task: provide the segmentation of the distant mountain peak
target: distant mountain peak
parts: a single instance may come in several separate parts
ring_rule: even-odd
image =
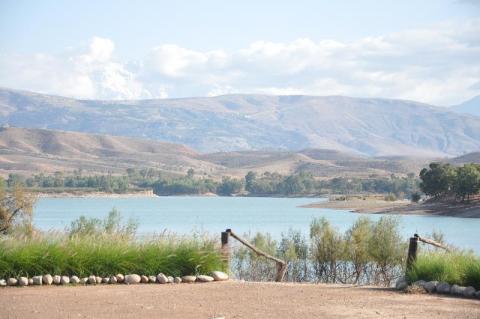
[[[466,101],[458,105],[452,107],[452,111],[463,114],[468,114],[480,117],[480,95],[477,95]]]

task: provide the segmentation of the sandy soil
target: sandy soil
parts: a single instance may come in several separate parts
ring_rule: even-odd
[[[310,204],[301,207],[312,208],[325,208],[349,210],[359,213],[382,214],[418,215],[426,215],[449,216],[469,218],[480,218],[480,202],[463,203],[457,203],[453,204],[449,203],[412,203],[408,201],[397,201],[391,202],[379,200],[349,200],[345,201],[330,201]]]
[[[387,289],[333,285],[260,283],[246,283],[231,281],[222,283],[167,285],[143,285],[137,286],[117,285],[70,287],[32,287],[0,289],[0,317],[7,318],[197,318],[345,318],[480,318],[480,300],[453,298],[444,296],[407,294]]]

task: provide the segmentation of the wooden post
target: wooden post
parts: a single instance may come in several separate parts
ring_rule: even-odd
[[[228,271],[230,271],[230,264],[231,252],[229,242],[229,230],[226,231],[221,233],[221,250],[223,257],[224,261],[226,262]]]
[[[412,236],[410,239],[408,251],[407,262],[406,271],[410,270],[413,265],[415,261],[417,256],[418,240],[418,235],[415,234],[413,238]]]
[[[275,278],[275,281],[280,282],[282,281],[284,277],[287,270],[287,264],[286,262],[282,260],[272,256],[264,252],[259,250],[250,243],[244,239],[234,233],[231,229],[227,229],[226,231],[229,235],[237,240],[241,243],[249,248],[253,251],[258,255],[274,261],[276,262],[277,270],[277,274]]]

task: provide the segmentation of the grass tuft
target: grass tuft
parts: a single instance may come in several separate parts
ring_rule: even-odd
[[[419,255],[413,267],[407,274],[407,278],[410,282],[414,282],[418,280],[433,281],[444,281],[450,284],[456,284],[464,286],[472,286],[477,289],[480,289],[480,258],[470,253],[458,252],[424,252]]]

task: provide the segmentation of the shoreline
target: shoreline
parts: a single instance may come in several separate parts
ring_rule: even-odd
[[[480,218],[480,202],[461,203],[431,202],[415,203],[405,200],[392,202],[377,200],[350,200],[346,201],[332,201],[313,203],[301,206],[299,207],[308,208],[326,208],[340,210],[348,210],[354,213],[368,214],[410,215],[439,216],[447,217],[445,216],[464,218]]]

